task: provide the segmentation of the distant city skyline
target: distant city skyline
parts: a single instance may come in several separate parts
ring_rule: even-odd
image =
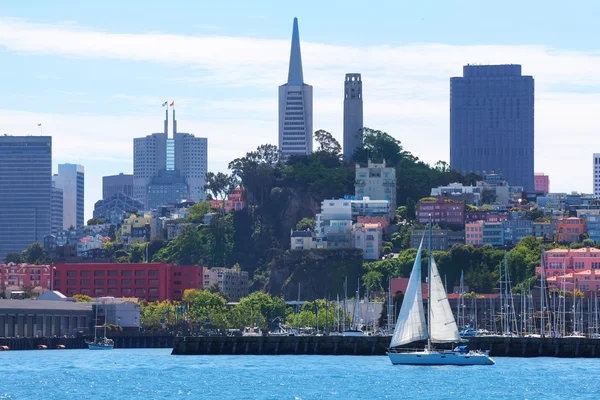
[[[363,125],[389,132],[403,143],[404,148],[428,163],[449,159],[449,77],[460,75],[463,64],[522,64],[524,74],[536,78],[535,117],[535,171],[543,171],[551,177],[553,192],[593,191],[593,171],[588,167],[591,154],[600,150],[597,128],[600,124],[600,57],[596,40],[600,31],[591,14],[577,12],[586,5],[563,9],[507,0],[501,8],[469,1],[456,5],[440,4],[433,9],[424,4],[387,4],[385,14],[379,8],[367,9],[350,0],[345,7],[309,2],[296,9],[288,5],[237,3],[232,11],[219,4],[174,4],[165,12],[164,2],[134,2],[123,4],[108,0],[101,10],[88,4],[40,4],[34,9],[18,2],[4,2],[0,17],[0,60],[3,66],[3,91],[8,94],[0,100],[0,134],[39,135],[42,122],[44,135],[53,135],[53,173],[59,163],[82,164],[86,169],[85,218],[90,218],[94,202],[102,198],[102,176],[132,172],[132,139],[156,130],[163,118],[160,105],[166,100],[175,100],[189,132],[210,139],[209,172],[226,171],[228,162],[265,143],[278,143],[277,89],[289,72],[290,23],[296,15],[302,23],[303,72],[314,89],[313,130],[326,129],[343,143],[343,87],[339,84],[347,72],[360,72],[367,83]],[[359,8],[362,30],[347,21],[354,21]],[[567,31],[554,29],[568,21],[576,21]],[[511,30],[506,29],[505,20],[511,19]],[[140,7],[144,7],[144,18],[139,18]],[[449,20],[455,29],[447,30]]]

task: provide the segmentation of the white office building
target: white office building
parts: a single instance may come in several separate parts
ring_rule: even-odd
[[[68,229],[72,227],[76,228],[84,225],[84,194],[85,174],[83,165],[71,164],[58,164],[58,174],[55,174],[52,178],[56,188],[62,190],[63,194],[63,220],[62,229]]]
[[[303,155],[312,153],[313,111],[313,97],[312,86],[305,84],[303,80],[303,75],[299,35],[297,18],[294,18],[292,41],[289,66],[288,81],[279,87],[279,149],[286,155]]]

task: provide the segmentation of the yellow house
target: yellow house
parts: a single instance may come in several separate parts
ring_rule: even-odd
[[[121,236],[134,239],[142,239],[143,242],[148,235],[148,229],[150,236],[150,240],[160,238],[162,229],[161,219],[153,218],[150,214],[146,214],[142,217],[139,217],[133,214],[128,218],[124,219],[121,228]],[[133,240],[137,242],[141,240]]]

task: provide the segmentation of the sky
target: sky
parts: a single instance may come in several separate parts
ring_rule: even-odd
[[[522,64],[524,74],[535,78],[535,170],[550,175],[552,191],[592,192],[592,152],[600,152],[600,44],[599,3],[592,1],[561,2],[549,1],[381,1],[371,4],[355,1],[318,1],[287,2],[261,1],[112,1],[92,2],[70,1],[34,2],[3,0],[0,13],[0,134],[27,135],[53,135],[53,166],[64,162],[83,164],[86,172],[85,203],[86,219],[92,217],[93,205],[102,195],[102,176],[133,171],[133,138],[161,131],[164,117],[163,101],[175,102],[179,130],[209,139],[208,171],[226,171],[228,162],[265,143],[277,144],[277,89],[286,81],[293,18],[298,16],[305,82],[314,87],[314,129],[327,129],[342,143],[343,83],[345,72],[362,73],[365,126],[387,132],[402,142],[404,148],[428,163],[449,159],[449,77],[461,76],[463,64]]]

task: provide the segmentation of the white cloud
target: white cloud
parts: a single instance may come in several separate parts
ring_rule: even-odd
[[[600,87],[600,52],[573,51],[536,45],[506,46],[458,46],[439,44],[380,45],[359,47],[337,46],[302,41],[305,80],[314,86],[314,127],[330,130],[341,140],[342,98],[342,83],[345,72],[362,72],[364,81],[365,125],[388,131],[402,141],[405,148],[426,161],[448,160],[449,76],[461,76],[463,64],[522,63],[524,74],[533,75],[536,81],[536,170],[550,174],[554,190],[591,190],[591,153],[600,147],[600,136],[595,132],[600,123],[600,94],[582,91]],[[0,19],[0,46],[17,53],[49,54],[67,57],[140,61],[180,66],[176,76],[170,71],[170,80],[218,92],[222,89],[243,94],[212,99],[178,98],[179,129],[209,138],[209,167],[216,170],[225,168],[228,161],[263,143],[277,141],[277,86],[285,81],[289,54],[289,41],[211,35],[189,36],[160,33],[120,34],[87,29],[73,24],[42,24],[13,19]],[[44,133],[54,134],[56,158],[94,157],[108,161],[131,162],[131,138],[162,129],[161,114],[104,116],[91,109],[92,115],[34,114],[8,110],[0,111],[0,132],[31,133],[31,121],[44,120]],[[162,104],[163,98],[139,95],[124,88],[114,88],[115,98],[148,105]],[[142,62],[138,75],[129,77],[136,80],[145,73]],[[87,151],[92,139],[94,144],[94,152]],[[87,97],[93,98],[95,94],[86,88]]]

